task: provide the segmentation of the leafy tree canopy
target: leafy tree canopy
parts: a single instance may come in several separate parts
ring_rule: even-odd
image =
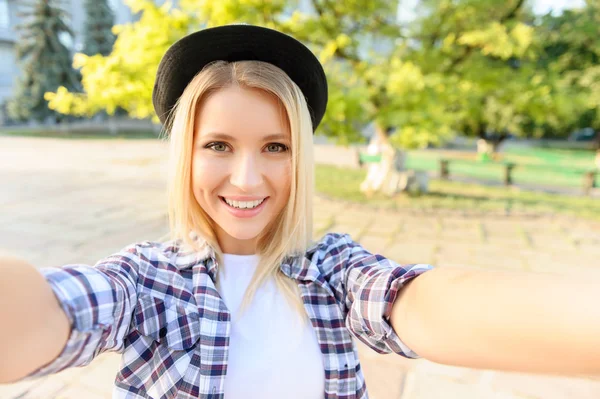
[[[486,132],[511,133],[523,136],[540,136],[549,131],[563,131],[565,126],[572,124],[581,104],[591,107],[598,71],[592,66],[576,78],[577,84],[590,88],[573,102],[576,88],[566,72],[571,67],[559,67],[567,61],[542,61],[549,50],[547,46],[552,29],[542,30],[543,24],[536,20],[523,0],[421,0],[417,17],[403,23],[397,17],[398,1],[382,0],[355,0],[351,1],[315,0],[300,3],[290,0],[224,0],[216,1],[180,0],[180,8],[158,7],[148,0],[129,0],[128,5],[143,15],[138,22],[114,28],[117,38],[113,52],[107,56],[76,56],[74,65],[81,69],[86,94],[77,94],[63,88],[47,95],[51,107],[61,112],[85,115],[104,109],[110,113],[120,106],[137,118],[154,117],[151,99],[152,87],[157,66],[168,46],[187,33],[205,27],[240,22],[263,25],[286,32],[306,43],[318,56],[325,67],[330,85],[330,103],[319,132],[343,142],[362,140],[360,132],[369,125],[375,126],[376,132],[400,147],[409,148],[440,143],[458,133],[484,136]],[[582,37],[590,33],[573,24]]]

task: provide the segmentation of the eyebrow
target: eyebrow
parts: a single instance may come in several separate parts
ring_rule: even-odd
[[[218,139],[230,141],[236,141],[236,138],[232,136],[225,133],[215,132],[211,133],[201,136],[201,139]],[[279,133],[275,134],[272,134],[262,137],[262,141],[283,140],[288,140],[288,137],[286,135]]]

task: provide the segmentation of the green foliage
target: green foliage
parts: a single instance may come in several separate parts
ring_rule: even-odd
[[[109,6],[107,0],[85,0],[84,4],[86,15],[86,20],[84,28],[84,45],[83,54],[90,55],[100,54],[106,56],[110,54],[115,40],[115,36],[112,31],[114,23],[114,15],[112,10]]]
[[[190,17],[176,10],[171,10],[168,3],[158,8],[151,0],[129,0],[128,3],[134,13],[141,13],[141,18],[132,24],[115,26],[112,31],[117,35],[113,50],[109,56],[77,54],[74,59],[74,66],[81,69],[85,93],[74,93],[61,86],[56,92],[50,92],[45,95],[50,107],[60,112],[78,115],[91,116],[102,110],[112,115],[119,108],[125,109],[132,117],[143,119],[151,116],[158,120],[153,110],[151,94],[159,61],[170,45],[186,34],[190,25]]]
[[[82,68],[86,95],[74,94],[63,88],[47,95],[53,108],[65,113],[88,114],[103,109],[113,112],[116,107],[122,107],[135,117],[144,118],[153,115],[151,99],[152,83],[160,58],[169,45],[188,32],[206,27],[234,23],[251,23],[278,29],[301,40],[315,52],[325,67],[330,86],[328,110],[318,131],[343,143],[364,140],[360,132],[372,124],[378,132],[388,132],[390,143],[403,148],[418,148],[442,143],[459,133],[480,136],[487,132],[510,133],[522,136],[540,137],[548,133],[563,134],[573,125],[583,112],[597,109],[600,70],[587,54],[589,67],[572,74],[580,56],[570,54],[589,42],[583,39],[595,31],[593,54],[597,54],[597,5],[591,0],[583,11],[573,11],[564,22],[549,17],[537,22],[523,0],[421,0],[416,18],[407,23],[397,20],[398,0],[354,0],[350,1],[312,0],[308,3],[295,0],[180,0],[178,10],[168,6],[158,7],[148,0],[129,0],[127,4],[142,15],[140,21],[114,29],[118,36],[113,52],[109,56],[76,57],[75,65]],[[553,26],[568,27],[578,33],[555,36]],[[579,19],[572,21],[574,14],[588,22],[583,28]]]
[[[540,37],[543,44],[543,53],[541,59],[545,68],[559,75],[563,85],[571,87],[575,93],[570,100],[578,104],[579,112],[575,113],[576,117],[573,128],[591,126],[600,131],[600,3],[595,0],[587,0],[585,8],[565,11],[562,15],[556,16],[548,15],[544,17],[540,29]]]
[[[454,77],[457,81],[456,104],[461,114],[453,128],[462,133],[483,137],[488,133],[505,134],[509,132],[519,136],[540,137],[546,133],[549,127],[559,130],[574,113],[575,104],[567,100],[572,94],[570,87],[561,84],[556,75],[538,66],[539,42],[535,22],[531,13],[525,6],[523,1],[488,1],[466,0],[457,2],[445,1],[436,9],[419,21],[417,31],[428,47],[416,52],[424,65],[432,65],[447,78]],[[435,2],[430,2],[431,7],[435,7]]]
[[[21,31],[21,38],[17,45],[17,56],[21,63],[23,75],[17,85],[15,96],[7,104],[7,111],[10,118],[20,121],[32,119],[43,121],[49,119],[62,120],[64,116],[48,108],[47,104],[44,98],[44,93],[62,87],[75,92],[79,90],[80,86],[78,73],[71,66],[71,55],[68,48],[59,40],[60,35],[72,35],[71,31],[64,22],[66,15],[64,10],[59,7],[63,5],[60,0],[37,0],[28,6],[28,10],[22,16],[26,22],[16,28]]]

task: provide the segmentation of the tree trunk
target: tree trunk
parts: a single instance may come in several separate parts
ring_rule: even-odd
[[[508,134],[504,132],[500,134],[493,134],[490,138],[486,135],[483,129],[480,129],[479,134],[479,139],[477,142],[477,152],[480,157],[487,157],[490,159],[496,159],[499,150],[502,143],[508,138]]]
[[[600,130],[596,130],[595,143],[596,154],[595,158],[595,165],[597,170],[600,171]]]

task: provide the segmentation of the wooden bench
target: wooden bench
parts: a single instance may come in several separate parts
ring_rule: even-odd
[[[576,171],[583,174],[583,193],[588,196],[596,186],[596,176],[600,174],[600,171],[596,170],[589,171]],[[450,176],[449,166],[451,162],[459,162],[463,163],[466,162],[475,164],[479,164],[479,161],[455,160],[444,158],[439,159],[439,174],[441,179],[448,180]],[[513,183],[513,178],[512,173],[517,164],[508,162],[492,162],[492,163],[504,167],[503,182],[505,186],[511,186]],[[532,167],[530,164],[526,167]]]

